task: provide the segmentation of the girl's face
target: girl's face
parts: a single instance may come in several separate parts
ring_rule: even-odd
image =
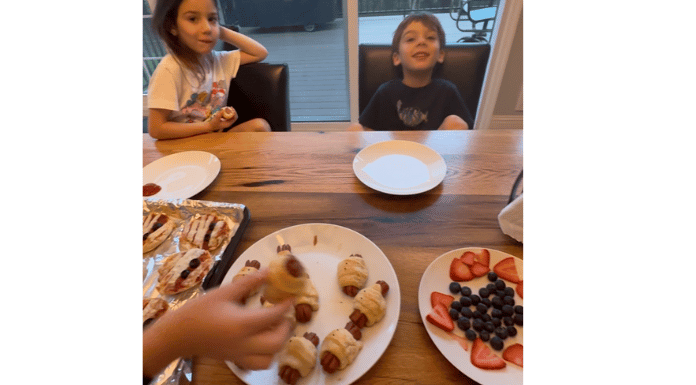
[[[419,21],[414,21],[405,28],[402,34],[399,45],[399,52],[393,54],[393,62],[395,66],[402,65],[403,70],[416,72],[425,71],[431,71],[437,62],[443,63],[444,57],[444,51],[440,49],[440,44],[437,32],[429,28]]]
[[[200,55],[207,54],[211,52],[218,40],[219,36],[218,14],[215,4],[212,0],[184,0],[180,5],[178,11],[176,26],[171,32],[179,39],[181,43],[188,47]]]

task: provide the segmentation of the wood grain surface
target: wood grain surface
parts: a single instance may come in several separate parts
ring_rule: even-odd
[[[523,245],[501,232],[496,216],[506,205],[513,184],[523,165],[523,133],[519,130],[464,131],[366,132],[329,132],[215,133],[177,140],[157,141],[143,134],[143,166],[169,154],[200,149],[214,154],[221,160],[221,172],[212,184],[191,199],[240,203],[250,208],[251,220],[235,253],[235,258],[261,238],[280,229],[306,223],[330,223],[355,230],[375,243],[389,259],[397,275],[401,292],[401,313],[393,340],[381,359],[354,384],[476,384],[448,362],[431,341],[424,327],[418,308],[418,289],[422,273],[432,261],[445,252],[462,247],[482,247],[495,249],[523,258]],[[442,155],[447,165],[447,173],[443,182],[432,190],[412,196],[394,196],[375,191],[361,183],[353,172],[352,164],[356,153],[371,144],[391,139],[407,140],[425,144]],[[223,362],[197,356],[194,360],[193,384],[202,385],[224,384],[243,384]]]

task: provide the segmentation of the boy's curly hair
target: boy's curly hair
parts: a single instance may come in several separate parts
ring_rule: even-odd
[[[398,53],[400,41],[404,31],[412,22],[418,21],[428,28],[437,32],[440,48],[443,49],[445,45],[445,32],[438,18],[432,14],[427,12],[417,12],[409,15],[400,23],[394,33],[391,48],[393,53]]]

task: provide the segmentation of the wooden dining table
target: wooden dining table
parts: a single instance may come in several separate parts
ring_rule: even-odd
[[[513,184],[523,167],[523,134],[521,130],[470,130],[465,131],[213,133],[174,140],[156,140],[143,133],[143,166],[170,154],[194,150],[206,151],[218,157],[221,163],[220,173],[210,185],[190,199],[244,204],[249,210],[251,219],[234,254],[235,258],[260,239],[274,232],[291,226],[310,223],[329,223],[352,229],[375,243],[385,253],[396,273],[401,293],[400,315],[393,339],[382,356],[355,384],[477,384],[451,364],[438,350],[426,331],[418,306],[418,290],[422,275],[431,262],[446,252],[463,247],[480,247],[493,249],[523,258],[523,244],[503,233],[498,222],[498,215],[507,204]],[[353,171],[353,160],[358,152],[372,144],[388,140],[403,140],[421,143],[436,151],[444,158],[447,168],[444,180],[431,190],[414,195],[392,195],[374,190],[361,182]],[[244,384],[224,362],[203,357],[194,357],[192,383],[197,385]]]

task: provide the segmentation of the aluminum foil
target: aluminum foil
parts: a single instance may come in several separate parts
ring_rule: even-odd
[[[161,297],[169,303],[169,312],[176,309],[188,301],[204,293],[204,289],[200,286],[185,291],[175,295],[162,295],[156,289],[158,275],[157,271],[166,257],[174,253],[181,251],[179,247],[179,238],[187,220],[197,214],[215,213],[229,217],[234,224],[230,236],[220,247],[210,252],[215,262],[220,261],[231,240],[237,233],[244,218],[244,212],[245,206],[240,204],[182,199],[178,200],[165,200],[143,199],[143,218],[153,211],[164,213],[169,216],[170,220],[174,220],[177,226],[163,243],[153,250],[143,255],[143,299]],[[178,385],[184,376],[190,383],[192,379],[192,364],[190,358],[182,358],[171,363],[164,371],[154,378],[151,384],[159,384]],[[215,264],[208,275],[213,273]]]

